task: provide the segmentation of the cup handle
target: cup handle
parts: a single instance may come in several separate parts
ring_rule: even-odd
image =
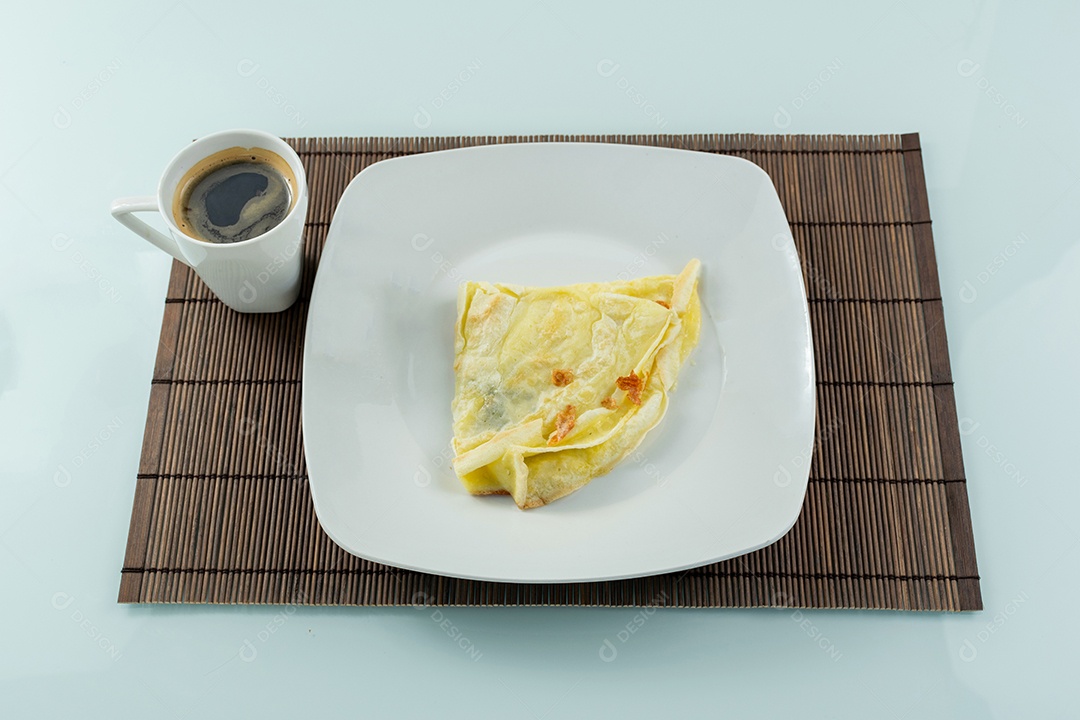
[[[191,265],[183,256],[177,243],[173,238],[157,230],[133,214],[137,212],[160,212],[156,196],[138,196],[121,198],[113,200],[110,211],[113,217],[123,225],[168,254],[185,264]]]

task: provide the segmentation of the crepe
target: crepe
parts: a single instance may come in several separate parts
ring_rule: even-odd
[[[509,494],[522,510],[543,505],[575,491],[612,468],[635,449],[664,416],[682,364],[698,341],[701,311],[696,289],[701,263],[692,259],[681,273],[616,282],[578,284],[559,287],[528,287],[469,281],[459,287],[455,353],[455,393],[452,405],[454,469],[467,490],[476,495]]]

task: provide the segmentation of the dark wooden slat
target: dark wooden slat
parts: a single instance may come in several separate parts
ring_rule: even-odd
[[[966,483],[957,483],[947,487],[947,509],[951,546],[957,571],[964,576],[977,578],[978,574]],[[949,478],[965,478],[954,391],[952,387],[942,386],[934,389],[935,411],[944,472]],[[943,305],[940,301],[927,303],[923,307],[932,378],[936,382],[947,383],[952,381]],[[907,189],[913,218],[927,221],[931,218],[919,137],[914,134],[904,136],[904,142]],[[932,230],[928,224],[915,229],[920,285],[924,297],[941,297]],[[981,610],[983,605],[978,580],[964,580],[959,583],[960,610]]]

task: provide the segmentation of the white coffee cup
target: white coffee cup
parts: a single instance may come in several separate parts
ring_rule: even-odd
[[[291,306],[298,296],[302,280],[303,232],[308,206],[308,192],[305,172],[301,160],[293,149],[278,137],[255,130],[231,130],[208,135],[193,142],[178,153],[169,163],[160,179],[156,196],[127,197],[114,200],[110,211],[117,220],[137,234],[192,268],[213,292],[229,307],[238,312],[278,312]],[[191,168],[212,154],[235,147],[258,148],[274,152],[289,164],[296,181],[293,204],[283,221],[265,233],[249,239],[232,243],[212,243],[197,239],[181,231],[172,213],[174,197],[178,185]],[[159,212],[168,227],[169,235],[155,229],[133,214],[137,212]]]

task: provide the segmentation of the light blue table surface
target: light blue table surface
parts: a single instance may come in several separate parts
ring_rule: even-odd
[[[711,715],[852,718],[1073,717],[1078,626],[1077,419],[1080,301],[1077,203],[1080,177],[1079,7],[1074,3],[1009,5],[992,2],[846,2],[815,8],[798,4],[640,3],[595,5],[549,0],[452,7],[448,4],[299,3],[147,2],[5,6],[0,45],[0,579],[0,717],[494,717],[667,717],[702,709]],[[170,259],[117,224],[106,211],[112,197],[152,192],[164,163],[192,137],[245,125],[285,136],[687,132],[921,133],[986,611],[969,614],[772,610],[656,611],[608,663],[598,650],[635,618],[636,610],[568,609],[396,609],[119,606],[116,599]],[[444,618],[476,649],[467,653],[439,622]]]

